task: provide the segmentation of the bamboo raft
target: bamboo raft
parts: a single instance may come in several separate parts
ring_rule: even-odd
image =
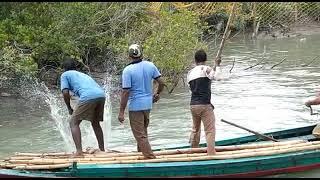
[[[121,152],[100,152],[96,154],[94,153],[85,152],[82,157],[72,157],[71,153],[60,152],[46,153],[16,153],[12,156],[0,161],[0,168],[9,169],[41,170],[58,169],[71,167],[74,162],[78,164],[120,164],[143,163],[179,162],[192,161],[214,160],[233,159],[250,157],[261,156],[267,156],[279,154],[311,150],[320,150],[320,141],[315,141],[309,142],[305,140],[286,140],[279,142],[262,142],[249,144],[222,146],[216,146],[217,153],[214,155],[207,155],[206,148],[191,148],[185,149],[163,150],[153,151],[157,159],[144,159],[142,153],[138,152],[127,152],[129,153]]]

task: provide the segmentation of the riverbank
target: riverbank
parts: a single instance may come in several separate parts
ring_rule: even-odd
[[[314,22],[311,24],[298,25],[293,27],[288,27],[288,29],[286,30],[282,29],[278,29],[270,32],[271,31],[259,31],[257,38],[258,39],[277,39],[295,37],[299,37],[317,34],[320,34],[320,23]]]

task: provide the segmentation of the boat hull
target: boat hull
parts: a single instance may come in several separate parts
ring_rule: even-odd
[[[264,156],[259,156],[233,159],[215,160],[210,160],[183,162],[140,163],[134,164],[101,164],[79,165],[73,165],[72,167],[53,171],[27,171],[8,169],[0,169],[0,177],[43,177],[47,178],[72,177],[92,177],[119,178],[142,177],[177,177],[181,178],[186,177],[220,177],[257,177],[305,171],[320,168],[320,150],[307,150],[309,151],[304,151]],[[315,140],[311,133],[314,126],[307,126],[304,127],[268,133],[265,135],[270,135],[277,139],[300,139]],[[227,140],[219,141],[216,144],[220,146],[227,145],[234,145],[260,141],[262,141],[255,136],[247,136],[239,138],[235,138]],[[167,147],[166,149],[186,148],[188,146],[177,146],[175,147]]]

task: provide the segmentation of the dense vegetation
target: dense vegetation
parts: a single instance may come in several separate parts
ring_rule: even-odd
[[[163,7],[159,14],[151,14],[147,9],[148,3],[125,3],[121,2],[91,3],[80,2],[68,3],[15,3],[1,2],[0,7],[0,29],[1,59],[0,64],[1,78],[16,77],[27,74],[41,76],[41,72],[51,69],[56,69],[57,73],[64,57],[71,56],[77,59],[82,66],[82,70],[104,72],[108,70],[112,73],[120,74],[124,66],[128,63],[127,52],[128,45],[135,42],[143,45],[145,56],[151,59],[161,70],[169,85],[176,76],[185,70],[190,63],[187,59],[188,55],[192,54],[194,49],[203,44],[199,40],[203,31],[198,17],[189,11],[173,12],[167,7]]]
[[[137,43],[143,44],[144,58],[148,58],[158,66],[166,81],[168,87],[172,90],[190,65],[195,48],[207,48],[203,37],[214,33],[221,34],[228,19],[231,3],[218,3],[212,6],[216,9],[210,9],[211,14],[206,16],[200,16],[195,9],[181,9],[172,7],[169,3],[163,3],[158,12],[150,11],[150,3],[144,2],[98,2],[94,3],[80,2],[27,2],[23,3],[13,2],[0,2],[0,90],[7,79],[15,79],[24,75],[30,75],[41,79],[47,72],[55,74],[56,79],[61,72],[60,64],[67,55],[77,59],[82,70],[88,72],[107,72],[119,75],[124,67],[128,62],[127,53],[128,44]],[[251,13],[252,3],[239,3],[236,13],[236,17],[232,25],[232,30],[251,29],[252,21]],[[261,19],[273,18],[265,14],[259,15]],[[307,7],[308,3],[302,3],[298,8]],[[285,11],[280,8],[273,8],[274,11]],[[52,84],[57,85],[57,81],[53,81]],[[257,6],[262,12],[261,7]]]

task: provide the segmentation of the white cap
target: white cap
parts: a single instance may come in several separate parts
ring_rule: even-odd
[[[129,46],[129,56],[131,57],[138,58],[136,57],[141,57],[142,54],[140,46],[137,44],[133,44]]]

